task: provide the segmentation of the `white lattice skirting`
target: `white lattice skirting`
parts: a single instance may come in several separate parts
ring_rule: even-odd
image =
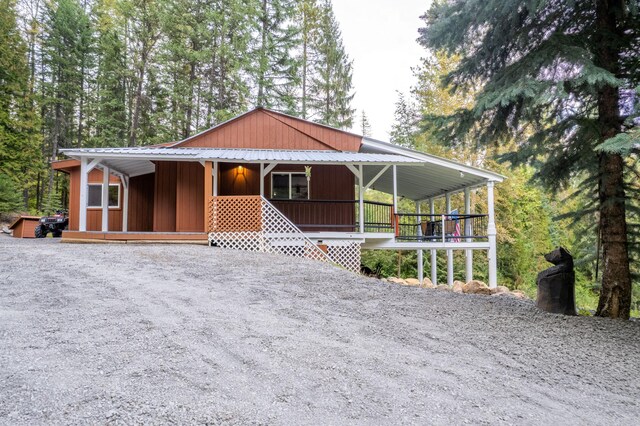
[[[325,243],[326,252],[315,244],[275,207],[262,197],[253,201],[259,203],[261,224],[256,224],[256,218],[233,210],[246,206],[248,200],[238,197],[212,197],[213,221],[209,235],[209,242],[223,248],[280,254],[288,256],[309,258],[321,261],[334,263],[354,272],[359,272],[360,266],[361,247],[359,243],[346,240],[330,240]],[[229,223],[216,223],[223,218],[232,218]],[[228,229],[247,229],[245,230],[232,231]]]

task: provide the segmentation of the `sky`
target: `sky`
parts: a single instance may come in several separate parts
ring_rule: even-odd
[[[353,84],[355,91],[353,106],[357,112],[352,130],[356,133],[361,134],[361,114],[364,109],[372,128],[372,137],[388,142],[397,98],[397,91],[408,93],[415,80],[410,68],[418,65],[421,57],[425,56],[425,51],[416,41],[422,22],[418,17],[426,12],[430,4],[431,0],[333,0],[333,9],[341,29],[345,50],[353,61]]]

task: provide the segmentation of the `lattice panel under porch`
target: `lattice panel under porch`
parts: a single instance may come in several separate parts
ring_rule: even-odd
[[[333,240],[325,242],[327,249],[327,255],[333,262],[353,272],[359,273],[361,268],[361,245],[360,243],[347,240]]]

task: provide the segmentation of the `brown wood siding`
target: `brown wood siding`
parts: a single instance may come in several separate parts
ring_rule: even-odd
[[[176,232],[204,232],[204,168],[200,163],[190,162],[179,162],[177,166],[176,210]]]
[[[128,228],[129,232],[149,232],[153,230],[154,197],[155,185],[155,173],[151,173],[144,175],[130,178],[129,183],[129,205]]]
[[[39,218],[23,218],[25,217],[19,219],[13,227],[13,237],[18,238],[35,238],[35,229],[39,224]]]
[[[78,230],[79,226],[79,217],[80,205],[79,201],[80,191],[80,167],[73,167],[67,170],[69,170],[69,225],[68,230]],[[116,209],[109,208],[109,231],[122,231],[122,209],[124,192],[119,178],[115,176],[110,176],[110,183],[120,183],[120,207]],[[98,208],[87,209],[87,230],[98,231],[102,230],[102,209]],[[102,170],[94,169],[89,174],[88,179],[88,183],[102,183],[103,175]]]
[[[310,150],[326,150],[359,151],[362,137],[330,128],[269,111],[257,109],[239,118],[180,144],[181,147],[201,147],[267,149]]]
[[[310,195],[310,200],[355,200],[355,177],[351,171],[344,166],[330,165],[325,166],[319,165],[314,165],[311,170]],[[296,224],[350,225],[355,225],[355,203],[331,204],[297,204],[273,202],[289,218]],[[278,165],[272,172],[304,172],[304,165]],[[341,228],[322,228],[304,227],[303,231],[353,231],[353,229]],[[265,179],[265,196],[271,199],[271,173]]]
[[[153,232],[175,232],[176,228],[176,195],[177,173],[177,166],[176,162],[160,162],[156,162],[154,208]]]
[[[219,190],[218,194],[223,196],[234,195],[260,195],[260,183],[259,179],[260,169],[259,165],[253,164],[242,164],[242,170],[239,169],[239,165],[230,163],[219,163]],[[266,194],[266,185],[265,192]]]

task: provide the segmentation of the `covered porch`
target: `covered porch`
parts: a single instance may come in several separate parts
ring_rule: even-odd
[[[79,161],[79,197],[78,228],[69,237],[95,236],[97,232],[105,235],[104,239],[127,239],[126,234],[142,234],[129,226],[131,211],[130,181],[146,176],[151,183],[147,190],[155,193],[154,206],[147,232],[162,235],[169,239],[180,239],[180,235],[194,234],[186,239],[203,240],[224,222],[225,232],[243,232],[239,217],[253,216],[246,209],[219,202],[236,197],[259,197],[272,206],[307,239],[317,246],[346,241],[367,249],[416,250],[418,255],[418,279],[422,280],[424,273],[422,269],[424,251],[428,249],[432,260],[431,280],[438,283],[434,259],[438,250],[446,250],[448,263],[447,283],[453,283],[453,250],[464,250],[466,257],[466,278],[472,279],[474,250],[488,250],[490,287],[497,285],[496,262],[496,233],[493,203],[494,183],[502,180],[502,176],[458,163],[365,138],[360,152],[201,148],[121,148],[69,149],[64,153]],[[87,230],[88,175],[95,168],[103,171],[101,230]],[[121,225],[115,230],[109,219],[108,182],[115,176],[120,180],[123,190]],[[487,202],[486,214],[470,214],[470,196],[473,190],[486,186]],[[291,186],[295,178],[302,187],[305,167],[310,167],[306,185],[297,197],[291,196],[295,189],[289,188],[290,196],[283,196],[277,180],[289,179]],[[366,197],[373,190],[391,195],[390,202],[374,201]],[[451,197],[457,193],[464,193],[464,206],[451,206]],[[445,199],[443,211],[436,211],[437,199]],[[165,171],[175,166],[175,177]],[[261,225],[264,218],[256,218]],[[162,228],[164,222],[171,224]]]

